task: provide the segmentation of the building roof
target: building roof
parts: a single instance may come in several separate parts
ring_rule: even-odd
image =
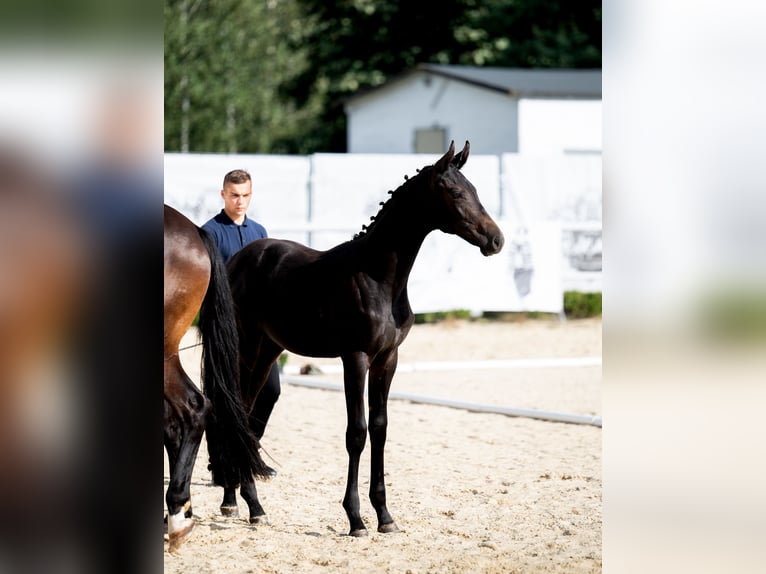
[[[352,100],[369,94],[384,86],[417,72],[423,72],[467,83],[488,89],[501,92],[516,97],[537,97],[601,99],[602,95],[601,83],[602,74],[600,69],[531,69],[425,64],[419,64],[413,69],[386,82],[381,86],[368,90],[363,90],[346,100]]]
[[[601,98],[602,93],[601,84],[602,75],[600,69],[577,70],[573,69],[526,69],[448,65],[422,64],[415,69],[445,77],[504,92],[517,97],[568,97]]]

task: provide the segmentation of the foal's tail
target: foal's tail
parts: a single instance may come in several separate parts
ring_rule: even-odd
[[[199,326],[202,334],[203,352],[202,380],[204,392],[212,406],[206,428],[210,467],[214,483],[226,487],[239,486],[242,477],[260,476],[267,477],[270,469],[261,458],[259,451],[259,440],[251,431],[248,422],[248,416],[242,402],[239,377],[239,343],[234,305],[224,263],[215,243],[203,229],[198,228],[200,236],[209,254],[211,262],[211,279],[200,310]]]

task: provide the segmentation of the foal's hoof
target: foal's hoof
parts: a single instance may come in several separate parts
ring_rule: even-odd
[[[393,533],[400,532],[400,530],[394,522],[391,523],[379,525],[378,532],[383,533]]]
[[[220,509],[222,516],[227,517],[238,517],[239,515],[237,506],[227,506],[221,505]]]
[[[250,517],[249,520],[250,524],[270,525],[268,524],[270,524],[268,519],[266,515],[259,515],[261,516]]]
[[[368,536],[368,532],[366,528],[362,528],[362,529],[353,530],[349,532],[349,536],[359,538]]]

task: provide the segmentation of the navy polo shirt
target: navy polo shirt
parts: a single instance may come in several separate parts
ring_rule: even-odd
[[[242,225],[236,225],[222,209],[221,212],[207,222],[202,226],[213,238],[226,264],[241,249],[247,244],[255,240],[268,237],[266,230],[263,226],[255,221],[245,217]]]

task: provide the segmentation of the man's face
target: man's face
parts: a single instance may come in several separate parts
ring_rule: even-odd
[[[252,196],[252,185],[250,181],[239,184],[227,183],[221,193],[224,202],[224,211],[232,220],[236,220],[244,216],[250,203]]]

